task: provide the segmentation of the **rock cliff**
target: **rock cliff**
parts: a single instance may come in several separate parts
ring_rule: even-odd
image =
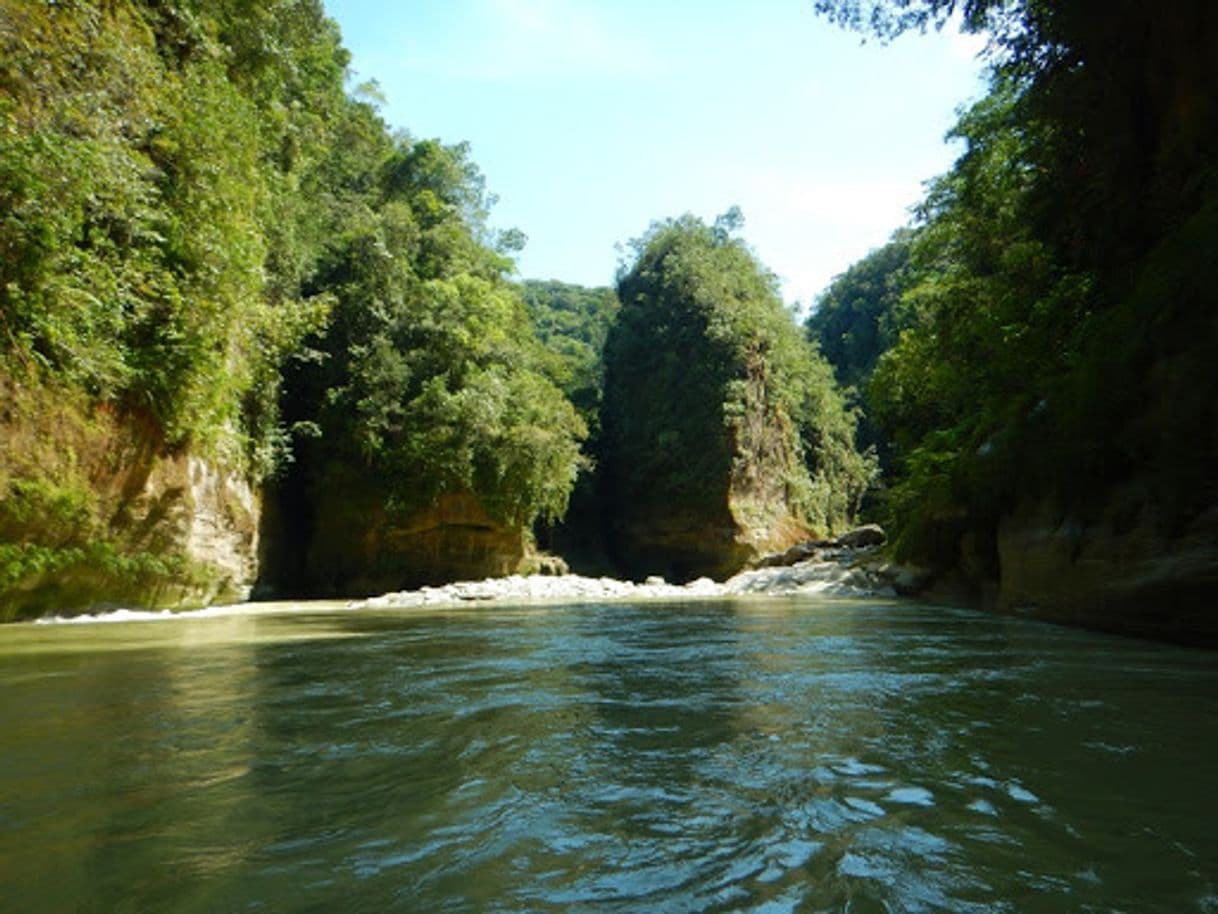
[[[992,600],[998,610],[1098,629],[1194,644],[1218,645],[1218,504],[1211,505],[1182,523],[1166,525],[1154,503],[1132,488],[1114,494],[1103,514],[1088,519],[1060,511],[1047,502],[1026,505],[1001,520],[996,539],[999,572]]]
[[[634,243],[636,261],[619,279],[620,310],[605,342],[601,459],[611,552],[625,574],[638,577],[659,573],[677,581],[707,576],[724,579],[764,554],[779,552],[818,533],[823,535],[849,523],[871,478],[871,463],[854,449],[855,419],[834,384],[832,371],[789,318],[768,271],[733,231],[740,227],[740,213],[732,209],[711,227],[690,215],[658,223]]]
[[[1188,514],[1166,509],[1146,485],[1135,480],[1107,490],[1102,499],[1089,499],[1090,507],[1066,506],[1050,498],[1028,499],[1015,505],[992,525],[977,525],[962,531],[959,523],[944,521],[941,539],[947,548],[901,593],[1098,630],[1200,646],[1218,646],[1218,503],[1200,504]]]
[[[302,489],[281,488],[268,493],[263,535],[268,544],[259,588],[268,594],[307,596],[363,596],[387,591],[538,570],[541,563],[525,527],[509,528],[491,516],[473,495],[447,492],[424,508],[404,512],[389,506],[374,480],[335,463],[322,471]]]
[[[757,404],[744,433],[728,436],[722,463],[730,472],[718,474],[718,484],[708,484],[691,500],[668,490],[662,478],[636,479],[629,495],[618,499],[612,539],[623,570],[632,575],[662,574],[673,580],[686,581],[704,576],[722,581],[769,553],[779,552],[815,536],[789,502],[786,480],[790,478],[792,455],[789,438],[777,417],[764,417],[764,404]]]
[[[257,570],[259,499],[248,481],[217,458],[165,447],[154,425],[137,414],[93,407],[83,397],[65,390],[23,384],[5,376],[0,379],[0,580],[0,619],[29,618],[48,611],[74,612],[121,604],[174,609],[247,598]]]

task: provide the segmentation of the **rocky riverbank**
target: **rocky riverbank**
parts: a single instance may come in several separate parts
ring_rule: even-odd
[[[893,596],[902,591],[907,571],[884,561],[874,548],[832,547],[816,550],[810,557],[786,566],[767,566],[744,571],[720,583],[704,577],[682,585],[672,584],[659,577],[650,577],[640,583],[605,577],[596,578],[570,574],[551,576],[512,576],[404,590],[349,603],[352,608],[394,608],[465,605],[480,603],[577,602],[701,599],[747,595]]]
[[[821,545],[811,549],[810,555],[789,565],[767,565],[742,572],[721,583],[704,577],[680,586],[654,576],[640,583],[608,577],[590,577],[573,574],[512,576],[424,587],[331,605],[333,609],[398,609],[498,605],[700,600],[739,597],[806,595],[842,597],[892,597],[915,592],[921,579],[916,571],[887,562],[875,546],[854,548],[838,545]],[[37,620],[41,624],[146,621],[188,617],[203,617],[299,611],[303,604],[288,601],[280,603],[245,603],[181,612],[120,609],[92,615],[46,616]]]

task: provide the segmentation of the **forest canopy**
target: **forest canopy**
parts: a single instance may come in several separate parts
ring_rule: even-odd
[[[1218,84],[1218,26],[1207,4],[1186,0],[1166,4],[917,0],[898,3],[821,0],[816,7],[838,22],[888,39],[906,29],[940,25],[961,12],[965,29],[987,31],[992,74],[989,94],[966,110],[952,133],[966,145],[953,170],[933,182],[899,259],[891,245],[846,273],[826,294],[808,329],[820,337],[845,378],[859,378],[872,423],[893,443],[900,461],[889,506],[904,553],[951,565],[959,536],[971,532],[983,562],[995,562],[993,540],[999,519],[1024,501],[1049,498],[1063,511],[1095,513],[1116,487],[1136,487],[1164,530],[1177,529],[1215,500],[1211,469],[1217,453],[1213,364],[1218,352],[1213,258],[1203,255],[1218,239],[1218,115],[1213,87]],[[873,375],[859,370],[879,356]]]

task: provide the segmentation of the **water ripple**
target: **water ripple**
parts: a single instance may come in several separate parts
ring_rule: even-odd
[[[23,629],[0,667],[0,778],[0,896],[12,910],[311,910],[539,912],[1003,912],[1035,909],[1214,911],[1217,857],[1211,760],[1218,751],[1218,673],[1207,655],[1052,629],[1032,623],[907,604],[795,600],[758,603],[610,605],[423,615],[398,613],[218,614],[169,622]]]

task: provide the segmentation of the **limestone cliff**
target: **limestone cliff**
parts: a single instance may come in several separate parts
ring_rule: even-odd
[[[403,512],[388,504],[376,481],[353,469],[335,464],[324,469],[306,485],[281,487],[268,493],[263,535],[268,544],[260,587],[270,594],[323,597],[367,595],[411,587],[499,576],[534,570],[538,560],[526,528],[509,527],[492,517],[474,496],[462,493],[443,494],[427,507]]]
[[[1115,492],[1101,516],[1084,518],[1057,510],[1048,502],[1026,505],[1001,520],[996,539],[999,570],[993,601],[999,610],[1104,630],[1199,644],[1218,645],[1218,504],[1212,504],[1183,523],[1165,524],[1155,503],[1132,487]]]
[[[766,554],[778,552],[814,536],[791,502],[790,481],[796,474],[795,434],[786,418],[765,400],[765,371],[758,366],[746,383],[742,411],[735,421],[725,425],[720,415],[715,423],[725,431],[702,442],[696,459],[713,470],[702,477],[714,480],[692,492],[671,484],[664,474],[620,474],[630,480],[630,489],[618,494],[613,537],[624,570],[637,576],[658,573],[679,582],[703,576],[724,580]]]
[[[117,605],[178,608],[246,598],[256,575],[259,499],[247,480],[218,461],[186,450],[167,450],[152,423],[135,414],[94,407],[82,396],[67,390],[20,383],[0,376],[0,620],[27,618],[51,611],[67,613]]]

